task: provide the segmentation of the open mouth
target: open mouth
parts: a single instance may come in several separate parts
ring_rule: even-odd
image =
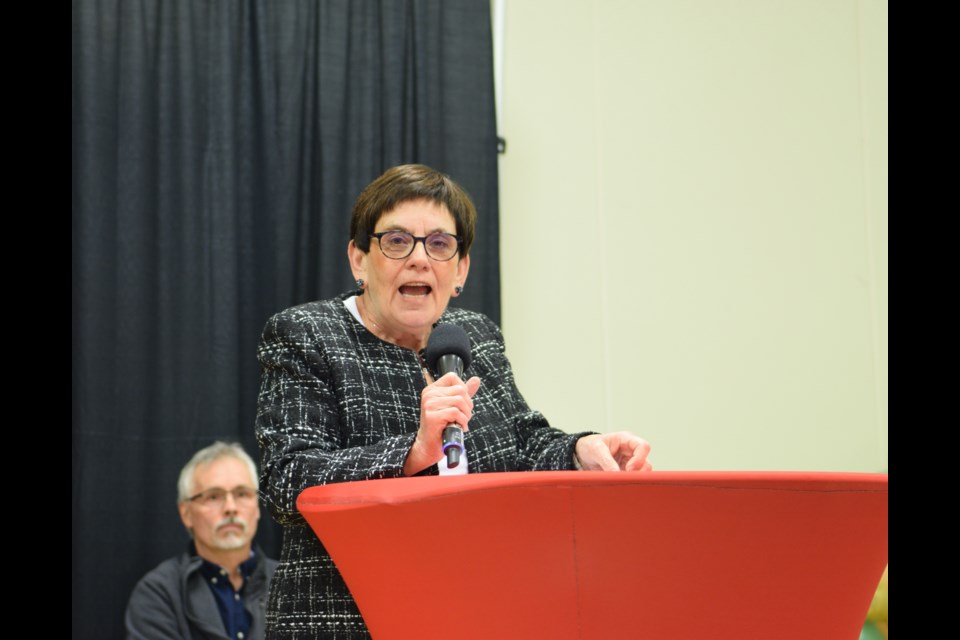
[[[431,293],[432,289],[429,285],[416,283],[401,285],[399,291],[402,296],[417,297],[427,296]]]

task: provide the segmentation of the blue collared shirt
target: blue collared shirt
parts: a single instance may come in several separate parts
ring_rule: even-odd
[[[222,567],[201,558],[202,562],[200,571],[211,590],[213,594],[228,637],[237,640],[243,640],[249,636],[253,616],[244,608],[244,591],[249,577],[254,571],[256,564],[255,552],[251,550],[251,557],[239,565],[239,570],[243,578],[244,582],[239,590],[234,590],[227,571]],[[197,554],[195,548],[191,552]]]

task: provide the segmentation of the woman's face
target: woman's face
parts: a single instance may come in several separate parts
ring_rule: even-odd
[[[448,261],[437,261],[427,256],[422,242],[416,242],[412,253],[404,259],[390,259],[382,253],[377,239],[371,238],[369,252],[361,252],[351,240],[348,250],[353,275],[366,281],[365,292],[361,299],[361,311],[368,328],[380,337],[396,344],[416,349],[423,348],[433,325],[444,311],[457,286],[464,286],[469,268],[469,256],[463,257],[458,254]],[[455,220],[445,205],[427,199],[404,201],[392,210],[381,214],[373,233],[392,230],[403,230],[419,238],[435,232],[456,233]]]

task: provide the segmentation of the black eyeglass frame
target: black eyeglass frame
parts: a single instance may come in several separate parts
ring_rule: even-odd
[[[451,260],[460,253],[463,243],[463,239],[458,235],[442,232],[435,232],[423,237],[416,236],[408,232],[396,229],[370,234],[369,238],[376,238],[378,242],[378,246],[385,257],[390,259],[401,260],[405,259],[411,255],[415,249],[418,241],[422,243],[424,247],[426,255],[432,260],[440,262],[445,262]],[[410,250],[406,255],[397,257],[390,256],[382,250],[381,237],[393,233],[399,233],[414,238]],[[448,258],[444,259],[435,258],[430,252],[427,244],[426,239],[436,235],[441,235],[451,237],[455,239],[457,243],[456,251]]]

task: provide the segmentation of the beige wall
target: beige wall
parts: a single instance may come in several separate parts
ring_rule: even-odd
[[[656,468],[878,471],[887,468],[887,8],[883,0],[578,0],[504,0],[500,129],[508,148],[500,162],[503,330],[521,390],[530,404],[563,430],[634,431],[652,441]]]

